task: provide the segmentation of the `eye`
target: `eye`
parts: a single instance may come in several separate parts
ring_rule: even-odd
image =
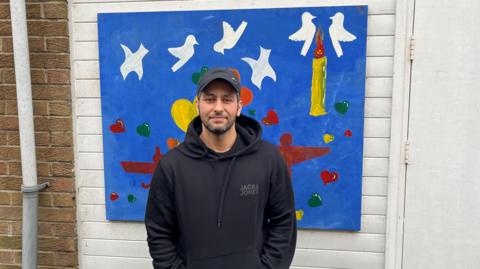
[[[231,97],[225,97],[224,99],[223,97],[223,102],[226,103],[232,103],[233,102],[233,98]]]

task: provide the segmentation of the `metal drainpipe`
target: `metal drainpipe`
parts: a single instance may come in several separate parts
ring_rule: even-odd
[[[37,185],[37,175],[35,143],[32,100],[30,69],[26,13],[26,6],[24,0],[10,0],[10,7],[12,30],[16,84],[18,114],[21,152],[22,173],[23,211],[22,236],[22,269],[37,269],[37,240],[38,230],[37,226],[38,216],[38,191],[48,187],[48,182]]]

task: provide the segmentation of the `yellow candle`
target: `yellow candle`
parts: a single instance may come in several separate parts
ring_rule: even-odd
[[[320,36],[320,28],[316,34],[316,40],[317,46],[314,52],[314,58],[312,64],[312,76],[311,93],[311,97],[310,116],[319,116],[326,115],[325,106],[326,84],[326,75],[327,58],[324,53],[323,38],[323,30]]]

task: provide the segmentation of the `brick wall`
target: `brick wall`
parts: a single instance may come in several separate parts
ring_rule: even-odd
[[[77,268],[77,257],[75,195],[73,172],[73,159],[72,126],[70,84],[70,63],[68,29],[67,0],[29,0],[27,4],[28,27],[31,69],[33,104],[37,156],[38,182],[50,181],[51,186],[39,194],[39,268]],[[9,1],[0,0],[0,268],[21,268],[21,259],[22,195],[19,191],[21,183],[21,166],[15,82]]]

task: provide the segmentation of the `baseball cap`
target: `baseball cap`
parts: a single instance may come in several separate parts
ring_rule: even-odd
[[[226,68],[210,68],[212,69],[208,69],[206,73],[204,73],[198,82],[197,87],[197,95],[202,91],[213,81],[217,79],[221,79],[224,80],[230,84],[234,90],[238,93],[240,93],[240,91],[241,87],[237,77],[232,71]]]

